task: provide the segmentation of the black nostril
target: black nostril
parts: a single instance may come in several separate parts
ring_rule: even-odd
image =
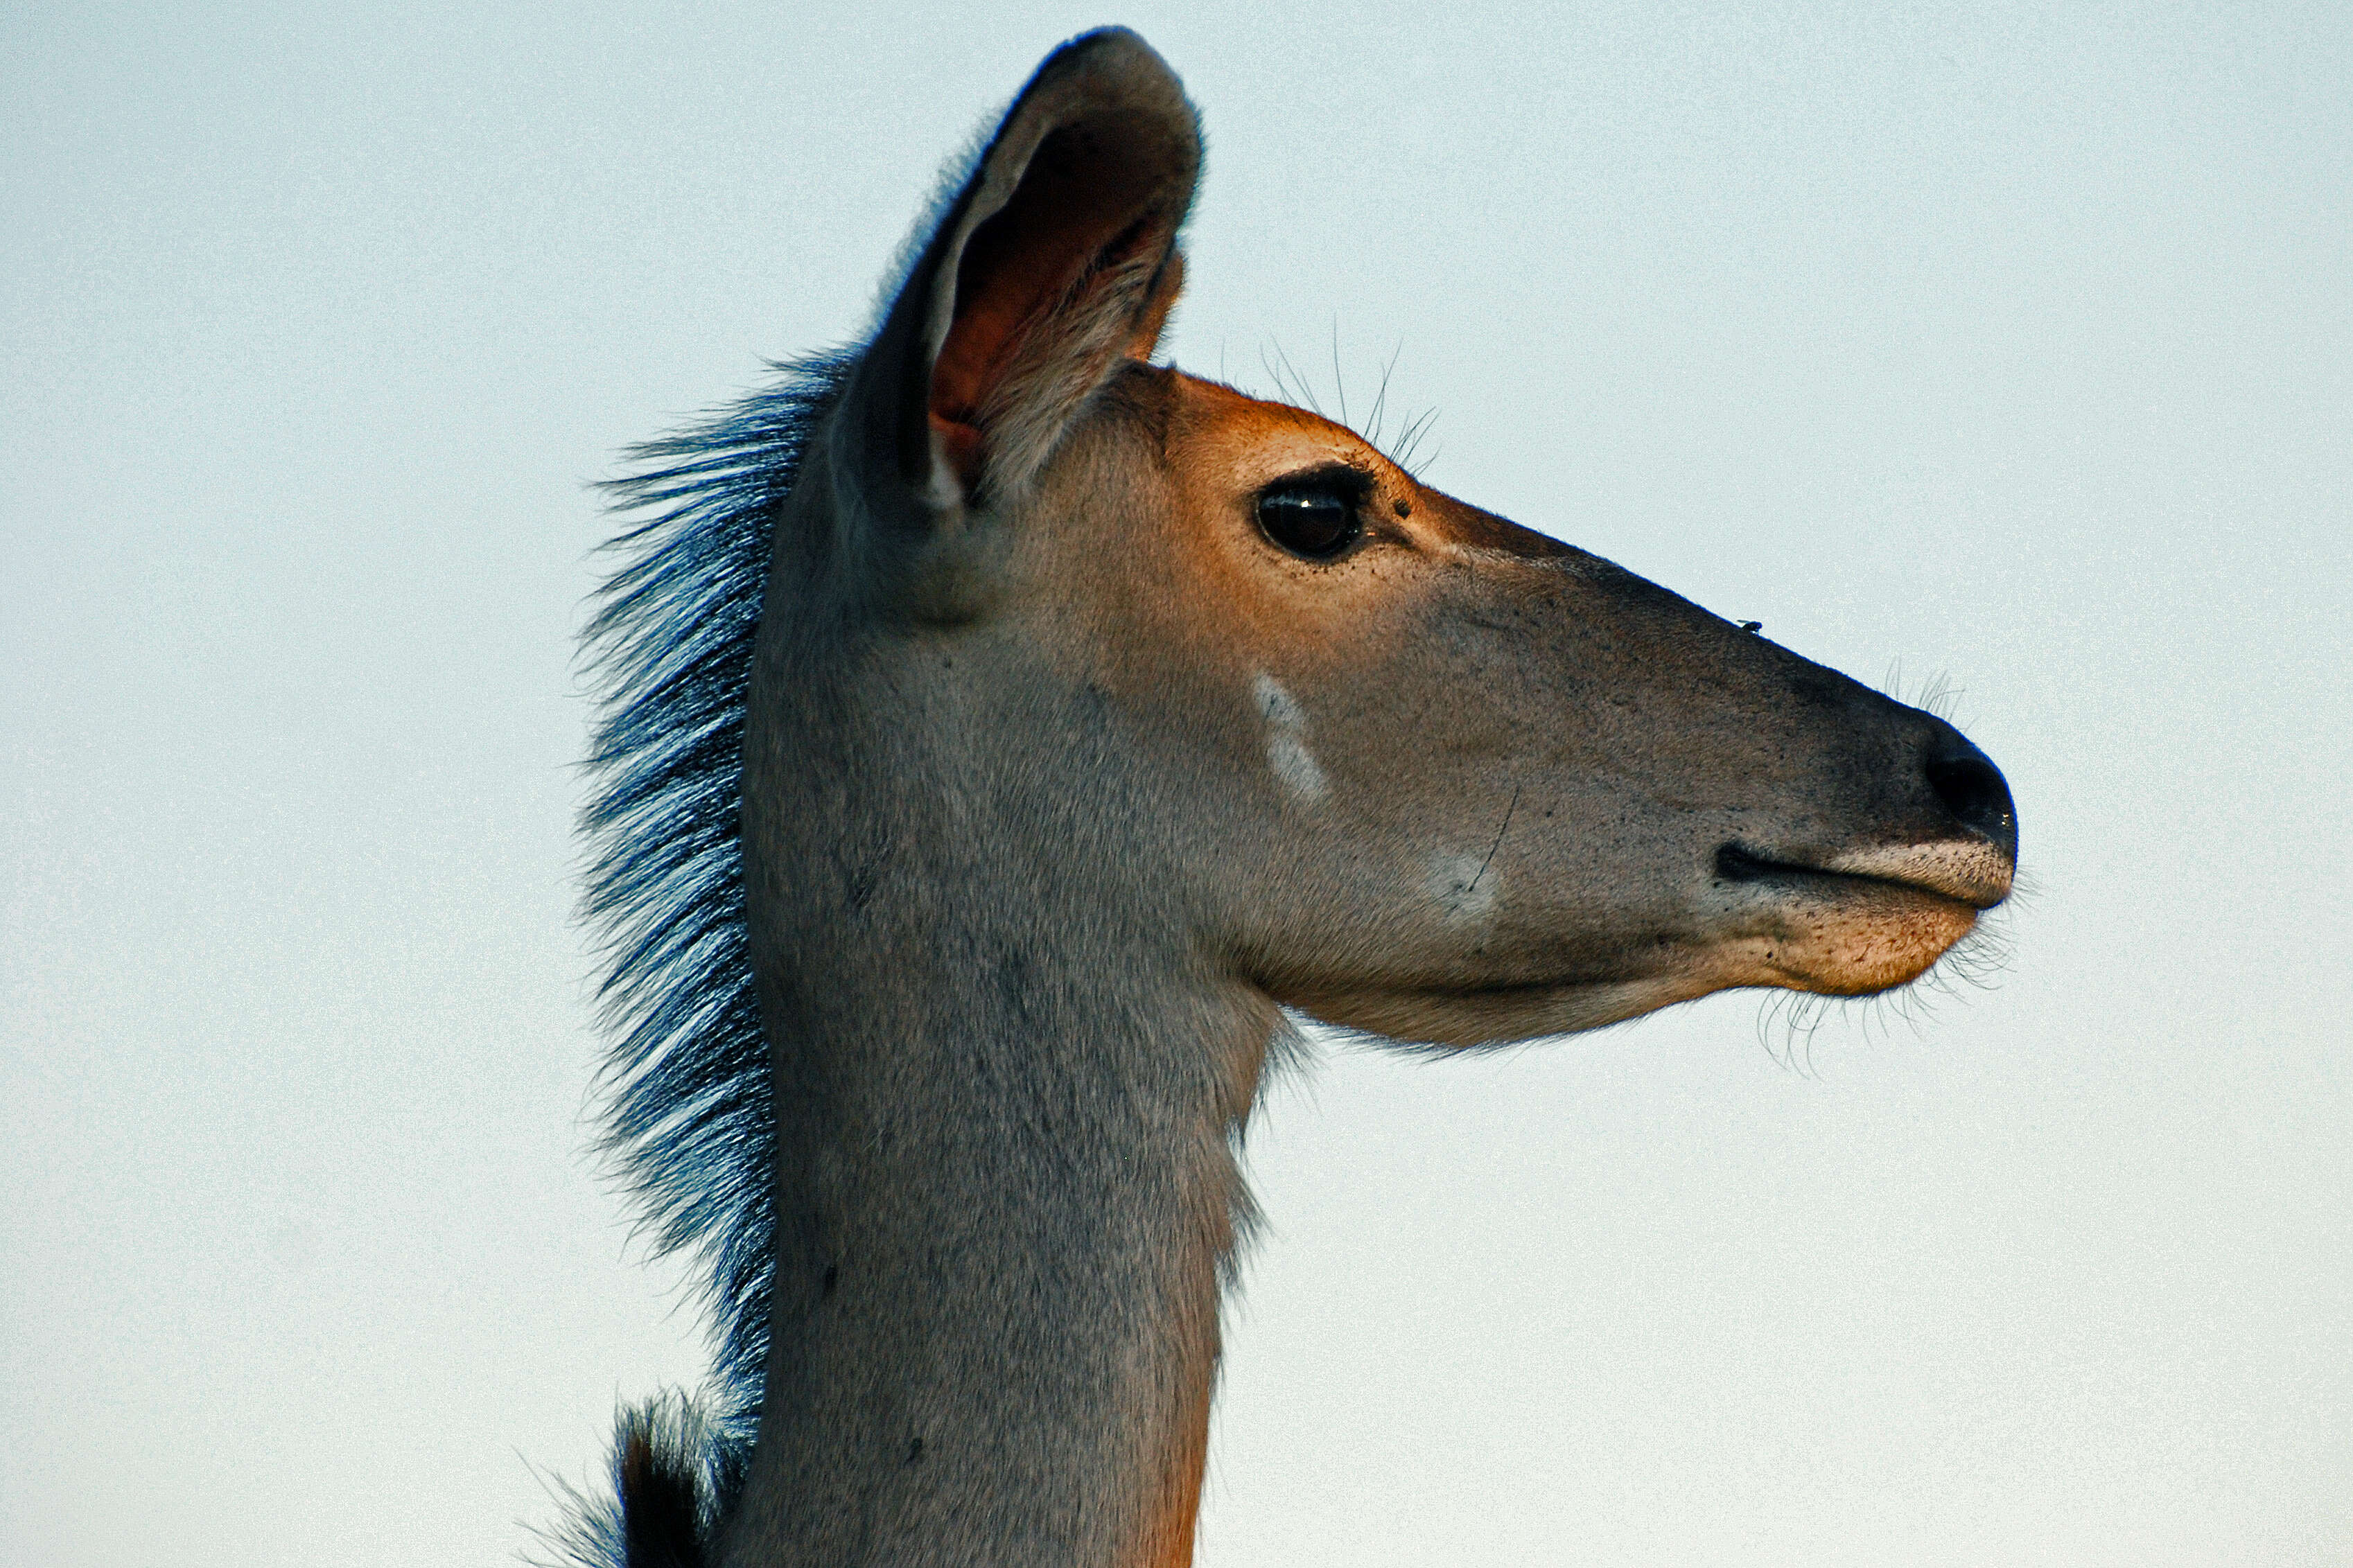
[[[2014,861],[2017,854],[2018,832],[2015,807],[2003,774],[1980,752],[1972,748],[1931,759],[1926,765],[1926,777],[1936,795],[1955,819],[1992,841]]]

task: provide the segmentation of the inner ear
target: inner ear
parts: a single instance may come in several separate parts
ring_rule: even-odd
[[[1008,449],[1050,441],[1084,395],[1148,328],[1155,340],[1181,274],[1172,244],[1181,211],[1169,211],[1170,181],[1165,151],[1107,118],[1064,123],[1041,139],[1009,200],[969,234],[957,267],[952,319],[934,358],[926,403],[938,453],[967,493],[978,485],[984,467],[1029,468],[1046,454]]]

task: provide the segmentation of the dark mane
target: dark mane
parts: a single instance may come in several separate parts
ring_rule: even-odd
[[[624,1413],[614,1456],[618,1498],[581,1500],[556,1544],[582,1563],[656,1562],[653,1536],[673,1542],[704,1535],[738,1490],[762,1402],[772,1274],[774,1123],[768,1058],[747,951],[739,823],[744,708],[778,503],[793,486],[807,443],[837,396],[854,354],[838,352],[774,365],[775,382],[695,426],[629,450],[636,471],[606,482],[615,512],[639,518],[606,546],[624,558],[601,586],[582,645],[602,702],[587,761],[596,786],[580,821],[592,852],[583,910],[602,935],[601,1007],[613,1041],[604,1068],[607,1150],[628,1179],[663,1254],[691,1248],[706,1267],[704,1291],[716,1341],[710,1386],[699,1398],[669,1395]]]
[[[769,1060],[748,954],[740,828],[744,704],[771,557],[776,509],[795,485],[804,453],[864,351],[863,343],[771,364],[774,381],[691,426],[627,450],[633,471],[602,483],[614,513],[638,519],[605,546],[624,558],[602,584],[581,645],[601,703],[586,763],[597,785],[579,821],[591,850],[583,911],[602,934],[601,1020],[613,1039],[600,1077],[607,1124],[604,1142],[652,1226],[658,1254],[695,1252],[715,1342],[712,1376],[699,1394],[670,1392],[622,1410],[611,1458],[612,1493],[585,1496],[563,1485],[569,1515],[546,1542],[582,1568],[692,1568],[741,1488],[763,1404],[772,1292],[776,1138]],[[1000,116],[993,114],[941,172],[928,202],[882,279],[873,331],[978,163]]]

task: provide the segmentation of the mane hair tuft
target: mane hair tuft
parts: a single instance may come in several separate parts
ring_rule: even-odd
[[[705,1265],[702,1290],[715,1342],[710,1389],[699,1399],[670,1395],[623,1415],[613,1456],[619,1497],[578,1507],[557,1543],[581,1563],[698,1563],[701,1540],[738,1491],[762,1402],[772,1279],[774,1120],[768,1052],[748,956],[740,822],[745,700],[779,503],[794,484],[807,441],[837,397],[855,353],[834,353],[775,365],[776,381],[686,430],[630,449],[636,471],[604,483],[616,512],[638,518],[607,546],[625,558],[603,583],[582,646],[602,701],[586,763],[596,786],[579,823],[591,849],[583,913],[601,932],[600,1009],[612,1043],[600,1077],[607,1123],[604,1143],[650,1222],[659,1255],[691,1249]]]

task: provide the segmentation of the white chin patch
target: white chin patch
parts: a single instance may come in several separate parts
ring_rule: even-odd
[[[1492,865],[1492,858],[1475,853],[1442,853],[1435,858],[1425,881],[1425,889],[1451,923],[1462,924],[1483,920],[1494,905],[1502,874]]]
[[[1305,715],[1279,681],[1262,671],[1252,679],[1252,699],[1267,727],[1266,745],[1269,766],[1280,783],[1295,798],[1309,805],[1322,798],[1329,787],[1326,776],[1305,742]]]

